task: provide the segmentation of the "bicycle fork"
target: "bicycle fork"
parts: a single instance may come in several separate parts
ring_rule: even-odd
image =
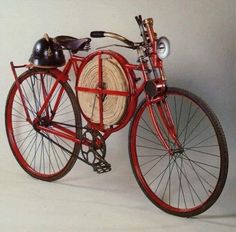
[[[148,106],[148,111],[152,122],[155,129],[154,133],[155,133],[157,137],[160,141],[164,148],[168,151],[169,155],[173,156],[178,150],[178,152],[183,149],[181,144],[178,138],[177,132],[174,124],[168,104],[165,100],[166,99],[162,99],[153,105],[153,101],[149,101]],[[157,118],[155,116],[156,113],[154,107],[156,106],[157,108],[158,113],[159,111],[160,118],[159,120],[163,122],[164,128],[161,129],[158,122]],[[163,133],[164,131],[162,130],[166,130],[166,135],[167,139],[165,137]],[[174,143],[174,147],[170,147],[170,143]],[[169,143],[165,140],[169,140]]]

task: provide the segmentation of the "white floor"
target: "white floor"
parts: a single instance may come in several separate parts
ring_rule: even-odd
[[[126,131],[122,135],[114,136],[110,143],[108,143],[108,159],[112,164],[112,172],[99,175],[95,173],[88,167],[78,161],[70,173],[65,177],[58,181],[50,183],[39,181],[30,177],[18,165],[10,151],[1,155],[0,170],[0,227],[3,232],[34,232],[38,231],[42,232],[63,231],[100,231],[104,232],[109,231],[168,231],[217,231],[224,232],[235,231],[236,225],[236,177],[233,165],[230,164],[230,171],[226,186],[219,200],[214,204],[212,208],[198,217],[189,219],[172,216],[163,212],[153,205],[144,195],[138,186],[132,173],[128,157],[128,149],[119,149],[120,145],[115,148],[110,146],[116,141],[124,147],[128,144],[124,138]],[[232,156],[233,149],[231,147],[230,152]]]

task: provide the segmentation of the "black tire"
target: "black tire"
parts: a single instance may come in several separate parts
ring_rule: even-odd
[[[36,128],[27,121],[24,109],[16,83],[14,83],[9,92],[6,104],[5,117],[6,131],[9,143],[13,153],[16,159],[23,169],[30,175],[35,178],[46,181],[53,181],[63,177],[71,170],[77,159],[77,155],[80,150],[80,145],[72,142],[56,135],[50,134],[47,132],[37,130]],[[18,80],[25,98],[26,106],[29,112],[30,117],[32,121],[37,117],[37,113],[42,105],[45,97],[49,92],[57,78],[50,70],[44,69],[36,69],[34,68],[27,71],[20,75]],[[49,128],[54,126],[55,124],[63,126],[72,130],[77,138],[81,138],[81,124],[81,118],[77,100],[70,86],[67,82],[62,82],[60,81],[51,98],[48,108],[48,113],[49,117],[52,117],[52,110],[60,91],[60,89],[63,90],[60,103],[56,112],[48,126]],[[43,115],[46,121],[46,114],[44,111]],[[46,123],[41,120],[41,123]]]
[[[140,104],[134,116],[130,126],[129,139],[129,149],[131,165],[136,179],[146,196],[158,207],[168,213],[183,217],[191,217],[202,213],[211,207],[219,197],[224,187],[226,181],[228,169],[228,154],[225,136],[219,121],[214,113],[205,102],[195,95],[185,90],[177,88],[168,88],[165,99],[170,109],[179,140],[185,150],[177,151],[171,156],[160,143],[152,127],[153,126],[147,112],[147,103],[145,98]],[[167,143],[174,149],[177,147],[171,139],[162,123],[158,110],[154,110],[158,123]],[[153,105],[162,103],[155,101]]]

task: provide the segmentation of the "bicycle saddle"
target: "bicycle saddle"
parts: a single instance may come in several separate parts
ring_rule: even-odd
[[[54,41],[62,46],[66,49],[70,50],[73,54],[77,53],[79,51],[88,51],[90,48],[90,43],[91,39],[89,38],[83,38],[79,39],[74,37],[62,35],[54,38]]]

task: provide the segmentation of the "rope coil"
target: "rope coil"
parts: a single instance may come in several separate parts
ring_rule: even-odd
[[[102,57],[102,79],[103,89],[119,91],[129,91],[129,87],[127,78],[123,69],[116,59],[112,57]],[[128,96],[109,95],[105,95],[103,98],[103,124],[108,126],[117,124],[122,118],[126,110],[128,101]],[[78,98],[81,109],[84,114],[94,123],[100,123],[99,106],[99,98],[98,94],[82,91],[78,91]],[[78,87],[82,87],[94,89],[98,88],[99,79],[98,66],[98,59],[99,58],[95,57],[86,64],[79,78]]]

